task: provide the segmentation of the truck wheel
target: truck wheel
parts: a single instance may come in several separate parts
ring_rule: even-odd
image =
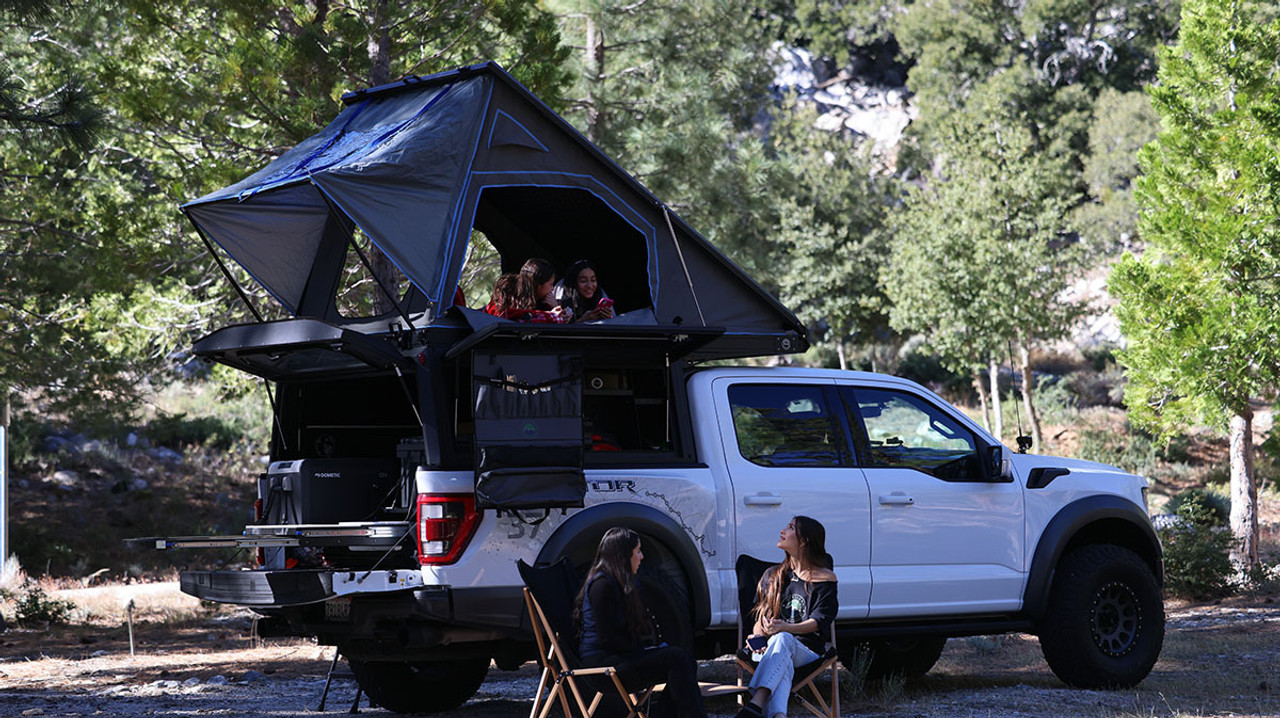
[[[474,695],[484,681],[489,665],[489,658],[436,662],[381,662],[349,660],[350,665],[362,690],[367,694],[372,703],[397,713],[429,713],[452,710],[463,704]]]
[[[1048,607],[1039,634],[1043,654],[1052,671],[1066,684],[1083,688],[1130,688],[1146,678],[1159,656],[1164,638],[1164,613],[1160,587],[1150,567],[1134,551],[1114,545],[1098,544],[1075,549],[1062,558],[1053,581]]]
[[[839,650],[840,660],[849,671],[856,673],[865,666],[865,679],[878,680],[892,676],[912,678],[923,676],[935,665],[946,643],[946,637],[925,636],[896,639],[885,639],[853,644],[848,648],[841,646]]]
[[[682,574],[673,577],[670,568],[679,573],[679,567],[672,563],[666,563],[647,571],[643,563],[637,578],[642,602],[651,615],[659,630],[662,640],[671,645],[682,646],[692,651],[693,647],[692,612],[687,588]]]

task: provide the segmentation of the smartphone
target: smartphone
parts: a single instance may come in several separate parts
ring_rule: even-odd
[[[754,635],[748,637],[746,643],[748,648],[754,651],[761,651],[765,649],[767,645],[767,637],[763,636]]]
[[[607,297],[600,299],[596,307],[602,309],[608,308],[612,308],[614,301],[610,298]]]

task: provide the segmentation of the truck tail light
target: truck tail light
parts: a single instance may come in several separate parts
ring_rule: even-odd
[[[474,495],[419,495],[417,499],[418,549],[419,561],[421,565],[451,564],[457,560],[474,533],[480,517],[475,508]]]

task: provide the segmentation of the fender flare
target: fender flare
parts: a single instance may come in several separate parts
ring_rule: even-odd
[[[1036,547],[1023,598],[1024,611],[1033,620],[1041,620],[1047,607],[1052,582],[1059,560],[1068,549],[1081,543],[1111,543],[1132,549],[1151,567],[1159,585],[1163,585],[1162,549],[1150,520],[1142,508],[1121,497],[1113,495],[1097,495],[1080,499],[1062,507],[1047,525]]]
[[[543,545],[536,560],[539,565],[550,563],[569,553],[572,548],[589,545],[592,555],[605,531],[616,526],[625,527],[661,542],[672,552],[685,576],[693,605],[693,626],[695,630],[706,627],[710,622],[710,595],[703,561],[696,547],[685,531],[667,516],[653,507],[634,503],[612,502],[586,508],[574,514],[556,528],[554,532]]]

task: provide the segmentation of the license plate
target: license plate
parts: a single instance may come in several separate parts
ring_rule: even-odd
[[[351,612],[351,599],[348,597],[341,597],[328,600],[325,604],[325,619],[328,621],[349,621]]]

